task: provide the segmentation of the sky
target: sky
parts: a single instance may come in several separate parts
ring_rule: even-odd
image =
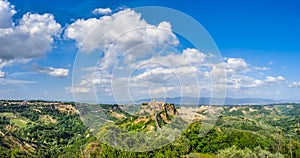
[[[204,96],[210,96],[214,93],[234,98],[260,98],[300,100],[300,77],[299,73],[300,45],[300,2],[279,0],[269,1],[242,1],[238,0],[218,1],[214,0],[208,1],[166,1],[154,0],[132,1],[127,0],[117,1],[105,0],[101,1],[95,0],[84,1],[74,0],[57,1],[11,0],[7,1],[0,0],[0,99],[38,99],[72,101],[97,98],[99,102],[125,101],[145,98],[187,96],[197,97]],[[146,15],[132,8],[143,6],[158,6],[174,9],[191,17],[200,23],[204,28],[199,30],[208,43],[216,46],[205,45],[200,48],[194,46],[187,40],[176,32],[176,26],[184,26],[188,33],[190,26],[185,26],[183,22],[172,23],[172,15],[160,21],[153,22],[156,17],[148,19]],[[213,63],[207,62],[221,57],[222,63]],[[154,14],[163,14],[158,11]]]

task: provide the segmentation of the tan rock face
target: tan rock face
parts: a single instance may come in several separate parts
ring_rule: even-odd
[[[160,130],[161,128],[161,124],[159,123],[162,119],[163,122],[168,124],[171,123],[169,116],[173,116],[177,114],[177,111],[174,105],[175,104],[170,104],[163,102],[157,102],[153,101],[155,102],[143,103],[138,113],[138,114],[140,117],[138,120],[138,122],[145,119],[145,118],[150,119],[151,119],[156,122],[155,123],[156,129]],[[153,128],[152,126],[151,128]]]
[[[76,109],[70,104],[60,104],[57,106],[57,110],[59,110],[61,112],[65,112],[69,114],[79,114],[79,111]]]
[[[164,110],[166,111],[167,115],[172,115],[172,116],[176,115],[177,112],[175,107],[174,104],[164,104]]]
[[[165,111],[167,115],[172,115],[173,117],[176,113],[176,109],[174,105],[175,104],[170,104],[163,102],[151,102],[147,103],[143,103],[139,112],[140,115],[153,115],[162,111]]]

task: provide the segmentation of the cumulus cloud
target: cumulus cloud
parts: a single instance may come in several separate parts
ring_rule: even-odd
[[[298,82],[292,82],[292,83],[288,85],[288,87],[293,88],[299,88],[300,86],[300,81]]]
[[[215,77],[224,76],[224,72],[226,74],[227,78],[231,78],[234,74],[235,75],[249,71],[249,65],[244,59],[240,58],[225,58],[223,63],[214,64],[210,64],[209,67],[211,69],[210,73],[206,73],[207,75],[205,76],[213,76]],[[225,81],[220,81],[223,82]]]
[[[86,76],[74,87],[78,89],[84,89],[84,92],[90,92],[95,87],[97,92],[103,92],[99,95],[104,98],[113,95],[120,100],[128,101],[130,97],[135,99],[146,98],[150,94],[156,96],[162,96],[166,94],[170,95],[177,96],[182,92],[189,96],[197,97],[198,90],[211,92],[212,88],[216,91],[220,90],[226,86],[229,92],[236,92],[242,89],[246,89],[248,90],[266,86],[270,86],[286,80],[284,77],[280,76],[275,77],[271,76],[266,76],[265,78],[261,79],[249,76],[245,72],[249,71],[249,65],[244,59],[238,58],[232,58],[224,60],[225,71],[217,70],[222,67],[219,64],[205,65],[205,61],[208,56],[195,49],[190,48],[184,50],[178,54],[170,54],[162,56],[154,56],[146,60],[142,60],[128,65],[138,72],[128,76],[125,75],[131,73],[129,72],[124,75],[121,74],[118,67],[115,67],[116,71],[111,74],[97,71],[97,68],[93,67],[82,69],[90,74]],[[223,73],[225,72],[229,72],[225,80],[217,80],[217,82],[211,83],[210,77],[217,77],[210,74],[215,73]],[[153,88],[150,93],[149,87],[154,84],[159,84],[160,87]],[[131,96],[124,95],[125,91],[130,91]],[[136,91],[140,92],[138,94],[134,93]],[[95,75],[95,70],[98,74],[99,75]],[[191,66],[190,63],[194,63]]]
[[[205,65],[206,55],[198,50],[194,48],[186,48],[188,49],[184,49],[181,53],[171,53],[166,55],[162,55],[154,56],[149,59],[147,59],[135,62],[129,62],[131,63],[127,66],[134,67],[135,67],[138,69],[142,69],[144,68],[143,65],[147,65],[148,69],[150,67],[156,67],[159,65],[164,65],[170,67],[182,66],[181,67],[187,66],[196,65],[200,67],[201,65]],[[126,54],[126,56],[130,56],[132,54],[128,53],[130,54]],[[148,64],[152,63],[152,66],[150,65]]]
[[[253,88],[261,86],[264,84],[263,80],[256,79],[252,77],[248,76],[240,75],[236,75],[232,76],[229,80],[228,78],[226,84],[227,84],[227,88],[230,90],[238,90],[242,88]]]
[[[72,87],[79,87],[91,90],[94,83],[97,84],[97,90],[105,92],[103,95],[107,95],[111,94],[112,90],[110,83],[112,75],[112,69],[124,69],[128,68],[131,69],[137,66],[141,66],[140,61],[147,60],[148,65],[151,59],[147,58],[151,54],[153,55],[158,53],[155,49],[160,49],[165,45],[177,46],[179,42],[176,36],[172,31],[172,27],[170,23],[163,21],[156,25],[151,25],[141,18],[141,15],[130,9],[125,9],[114,14],[100,17],[101,18],[80,19],[69,25],[65,31],[65,37],[71,39],[75,40],[80,51],[86,53],[92,53],[96,50],[104,50],[104,53],[102,57],[98,62],[97,70],[100,77],[95,79],[93,75],[90,71],[80,77],[84,78]],[[123,72],[123,74],[119,74],[118,78],[114,78],[114,85],[121,85],[126,82],[126,73]],[[176,55],[171,56],[166,56],[163,61],[158,55],[159,60],[156,61],[162,62],[175,61]],[[150,78],[139,79],[135,76],[131,79],[143,84],[142,80],[144,81]],[[125,87],[123,86],[118,87],[120,93]],[[144,68],[141,72],[147,71]],[[120,58],[121,62],[119,64],[118,62]],[[142,90],[138,91],[142,93]],[[139,63],[138,65],[134,63]]]
[[[266,71],[271,69],[268,67],[260,67],[256,66],[255,65],[254,70],[262,71]]]
[[[142,43],[153,42],[177,45],[179,41],[176,37],[171,31],[171,25],[166,22],[162,22],[156,26],[148,24],[145,20],[141,18],[141,15],[129,9],[127,9],[118,12],[110,16],[104,16],[98,19],[96,18],[91,18],[86,20],[82,19],[77,20],[66,28],[65,33],[65,37],[75,40],[77,42],[77,46],[84,52],[91,52],[98,49],[102,50],[103,48],[107,47],[110,42],[118,37],[118,43],[114,43],[113,45],[109,45],[114,47],[116,51],[126,50],[131,47]]]
[[[14,9],[14,6],[9,3],[9,2],[4,0],[0,0],[0,28],[6,28],[11,27],[13,26],[13,22],[12,17],[16,12]]]
[[[7,28],[0,28],[0,58],[9,60],[13,59],[34,58],[43,56],[47,52],[51,50],[52,46],[54,40],[53,37],[58,35],[61,29],[61,27],[54,19],[53,15],[49,14],[45,14],[41,15],[37,14],[26,13],[19,22],[18,25]]]
[[[80,19],[69,25],[65,31],[65,37],[76,41],[77,45],[81,52],[86,53],[92,53],[97,50],[102,51],[104,48],[104,53],[98,62],[97,70],[100,77],[93,79],[94,78],[93,74],[85,74],[81,75],[84,81],[79,81],[72,87],[83,87],[92,90],[94,85],[92,84],[97,84],[97,90],[105,93],[100,97],[107,99],[106,95],[111,95],[113,87],[118,87],[118,92],[127,91],[125,85],[127,76],[130,72],[127,73],[123,72],[119,74],[117,78],[114,75],[113,86],[110,83],[112,75],[111,72],[117,69],[131,69],[135,67],[133,63],[137,63],[140,61],[150,59],[148,57],[158,53],[156,50],[164,47],[164,45],[177,46],[179,42],[176,36],[172,31],[172,27],[170,23],[163,21],[156,25],[151,25],[141,18],[141,14],[129,9],[125,9],[116,13],[98,18],[91,18],[86,20]],[[138,91],[142,93],[142,89]],[[118,62],[120,58],[121,62]]]
[[[196,49],[192,48],[188,48],[184,50],[183,51],[182,53],[183,57],[187,58],[187,59],[190,65],[191,64],[197,64],[197,65],[201,64],[201,65],[205,62],[206,58],[207,55],[203,53]]]
[[[98,15],[104,14],[108,14],[112,13],[112,10],[109,8],[97,8],[93,10],[93,14]]]
[[[4,0],[0,0],[0,76],[4,77],[6,73],[1,70],[5,67],[29,62],[32,60],[45,55],[47,52],[51,51],[54,40],[61,32],[61,26],[55,20],[53,15],[48,13],[44,14],[37,14],[27,13],[23,15],[21,19],[16,19],[17,23],[14,23],[13,16],[16,12],[13,5],[11,5],[8,1]],[[4,78],[4,80],[7,80],[6,83],[23,83],[16,80],[11,80],[8,78]],[[53,75],[61,76],[61,73],[67,73],[65,72],[58,72],[59,70],[55,70],[51,70]]]
[[[271,76],[267,76],[263,79],[259,79],[254,77],[249,76],[248,72],[252,70],[256,70],[265,71],[269,69],[265,67],[249,66],[250,64],[246,62],[243,58],[225,58],[223,63],[217,64],[213,64],[209,66],[211,70],[212,71],[207,72],[206,75],[207,77],[212,76],[220,76],[223,74],[222,73],[226,72],[226,79],[224,80],[220,79],[219,81],[214,83],[214,87],[226,86],[228,92],[241,90],[242,89],[258,88],[258,87],[270,85],[279,83],[286,80],[283,76],[279,76],[275,77]],[[224,63],[224,67],[220,66]]]
[[[235,75],[228,79],[227,80],[227,87],[230,91],[230,89],[237,90],[238,90],[241,88],[256,88],[261,86],[265,86],[267,85],[279,83],[286,80],[284,77],[280,76],[276,77],[270,76],[268,76],[264,79],[257,79],[249,76],[241,75]]]
[[[240,72],[245,72],[249,70],[248,68],[248,64],[244,59],[240,58],[227,58],[225,62],[226,73],[232,73],[234,74]]]
[[[265,80],[264,81],[268,83],[277,83],[283,81],[287,80],[285,78],[281,76],[275,77],[271,76],[267,76]]]
[[[128,8],[111,15],[103,16],[99,18],[80,19],[68,26],[65,32],[65,37],[76,41],[78,47],[83,54],[103,51],[103,56],[98,60],[97,67],[90,67],[79,70],[85,72],[79,73],[78,80],[74,83],[72,92],[85,93],[92,93],[92,89],[98,92],[102,92],[99,97],[105,99],[112,97],[119,100],[147,98],[149,93],[149,87],[154,84],[159,86],[153,88],[151,95],[162,96],[166,94],[179,95],[183,93],[187,96],[192,96],[197,97],[199,93],[205,91],[209,96],[212,91],[222,90],[226,85],[230,91],[237,91],[241,89],[248,89],[277,84],[286,79],[281,76],[276,77],[270,76],[259,78],[249,76],[248,72],[252,70],[267,71],[268,67],[261,67],[251,66],[244,58],[224,58],[224,62],[206,63],[212,59],[212,54],[204,53],[197,49],[193,48],[186,48],[181,51],[175,50],[180,41],[172,31],[172,26],[169,22],[163,21],[156,25],[151,25],[141,18],[141,15]],[[211,78],[214,78],[213,84]]]
[[[36,69],[34,70],[40,73],[46,74],[56,77],[62,78],[67,77],[69,73],[69,69],[60,68],[46,67],[42,67],[35,65],[34,69]]]
[[[85,93],[89,93],[95,87],[97,92],[102,92],[98,99],[110,97],[113,93],[116,98],[122,96],[122,101],[128,101],[130,96],[126,96],[124,92],[128,91],[128,87],[131,92],[136,91],[140,93],[131,93],[133,98],[142,98],[148,95],[148,87],[154,84],[159,84],[163,87],[161,88],[156,87],[151,90],[151,95],[159,95],[165,93],[171,93],[179,95],[182,89],[187,95],[195,96],[197,89],[199,92],[199,87],[196,79],[200,66],[205,63],[205,54],[194,48],[188,48],[177,54],[176,53],[166,54],[162,56],[153,56],[144,60],[140,60],[132,63],[117,65],[113,73],[108,69],[104,71],[98,67],[89,67],[83,68],[79,71],[85,72],[80,77],[81,79],[73,85],[74,90],[72,92],[79,93],[83,93],[79,91],[83,89]],[[123,68],[139,72],[135,73],[130,76],[130,72],[123,72],[122,68]],[[100,69],[102,71],[96,71]],[[197,65],[199,66],[192,66]]]

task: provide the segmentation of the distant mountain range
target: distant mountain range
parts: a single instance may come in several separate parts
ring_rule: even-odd
[[[273,99],[255,98],[243,98],[239,99],[226,97],[225,99],[214,99],[214,102],[218,105],[222,105],[223,101],[224,103],[224,105],[263,105],[267,104],[284,103],[300,103],[300,101],[298,100],[277,100]],[[209,105],[211,102],[211,98],[209,97],[202,97],[198,98],[188,97],[175,97],[171,98],[167,97],[169,98],[155,98],[156,101],[163,101],[168,103],[181,104],[192,104],[205,105]],[[137,103],[150,102],[153,100],[151,99],[141,99],[134,101]]]

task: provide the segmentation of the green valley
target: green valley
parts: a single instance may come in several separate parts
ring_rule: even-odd
[[[2,100],[0,106],[0,157],[113,157],[200,157],[212,158],[223,157],[277,157],[300,157],[300,104],[245,105],[243,106],[200,106],[195,109],[195,115],[188,127],[179,136],[176,140],[160,148],[154,150],[141,152],[136,152],[114,148],[100,139],[98,139],[98,135],[105,134],[109,134],[104,129],[112,129],[117,127],[125,131],[150,132],[164,130],[164,127],[171,126],[175,129],[186,119],[177,117],[177,113],[182,114],[185,112],[190,113],[188,108],[183,106],[179,107],[173,104],[162,104],[158,107],[154,106],[150,103],[142,105],[140,109],[134,113],[128,113],[125,109],[127,105],[118,105],[98,104],[103,110],[96,113],[94,109],[88,109],[96,114],[83,113],[81,105],[70,102],[22,101]],[[202,135],[199,132],[203,126],[206,118],[205,115],[209,110],[221,110],[221,113],[212,129]],[[108,120],[113,120],[112,124],[106,123],[94,132],[89,127],[86,120],[81,116],[86,115],[95,120],[98,113],[104,113]],[[85,108],[92,108],[92,105],[85,104]]]

